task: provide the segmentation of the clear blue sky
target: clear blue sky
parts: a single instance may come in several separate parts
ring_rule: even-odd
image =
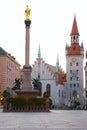
[[[59,55],[59,63],[61,67],[65,70],[66,69],[65,65],[66,65],[65,55],[65,51],[66,41],[69,45],[70,43],[70,34],[72,26],[74,15],[75,13],[77,21],[78,27],[78,28],[80,35],[80,44],[83,40],[84,48],[87,49],[87,0],[1,0],[0,3],[0,46],[13,55],[21,65],[24,65],[25,59],[25,26],[24,22],[25,18],[25,14],[24,12],[27,4],[31,9],[31,22],[32,20],[30,36],[31,37],[30,42],[30,64],[32,65],[36,59],[37,57],[39,44],[40,44],[41,50],[41,55],[45,61],[46,62],[52,65],[56,65],[57,55]]]

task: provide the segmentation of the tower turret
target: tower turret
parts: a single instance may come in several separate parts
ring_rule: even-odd
[[[80,46],[81,54],[85,55],[84,54],[84,49],[83,42],[81,42],[81,48]]]
[[[42,58],[41,57],[41,52],[40,45],[39,43],[38,52],[38,59]]]
[[[72,27],[71,34],[70,33],[71,37],[71,44],[75,43],[79,43],[79,33],[77,25],[76,16],[74,16],[74,19]]]
[[[67,56],[69,46],[68,45],[66,42],[65,53]]]
[[[71,44],[68,48],[67,50],[67,54],[65,55],[80,55],[81,53],[79,42],[79,35],[77,23],[76,18],[76,16],[74,16],[74,18],[71,32],[70,37],[71,35]]]
[[[59,65],[59,58],[57,54],[57,58],[56,67],[56,71],[55,69],[56,73],[58,73]]]

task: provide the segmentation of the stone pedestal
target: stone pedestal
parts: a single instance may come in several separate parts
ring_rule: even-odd
[[[17,97],[22,98],[28,98],[37,97],[38,91],[36,90],[32,90],[31,81],[31,73],[32,69],[30,65],[29,67],[24,66],[23,69],[23,78],[22,76],[23,80],[23,85],[21,90],[16,90]]]
[[[30,91],[29,90],[31,91],[32,90],[31,81],[31,73],[32,69],[30,65],[29,67],[24,66],[23,69],[23,78],[22,76],[23,80],[23,83],[22,90]]]
[[[36,98],[37,96],[38,91],[30,90],[32,91],[28,90],[16,90],[17,96],[17,97],[22,98],[28,98],[26,99],[31,98]]]

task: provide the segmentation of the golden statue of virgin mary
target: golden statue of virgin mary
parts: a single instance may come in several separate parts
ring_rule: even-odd
[[[30,20],[30,16],[31,10],[28,6],[27,4],[27,7],[25,11],[25,14],[26,20]]]

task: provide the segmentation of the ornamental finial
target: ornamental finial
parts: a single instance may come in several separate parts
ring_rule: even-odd
[[[28,6],[28,4],[25,11],[25,14],[26,20],[30,20],[30,16],[31,10]]]

